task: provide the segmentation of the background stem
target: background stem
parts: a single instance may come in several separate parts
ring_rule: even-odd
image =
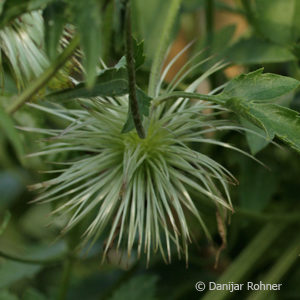
[[[0,257],[1,257],[14,261],[27,264],[32,264],[47,265],[51,265],[60,264],[62,261],[62,259],[46,259],[42,260],[36,259],[30,259],[17,257],[13,255],[8,254],[1,251],[0,252]]]
[[[65,300],[67,295],[68,289],[70,284],[70,280],[73,267],[73,266],[75,259],[73,256],[69,256],[65,261],[63,268],[63,272],[60,284],[60,286],[57,300]]]
[[[205,14],[206,26],[206,30],[207,46],[210,47],[213,41],[214,25],[214,21],[215,5],[214,0],[205,0]]]

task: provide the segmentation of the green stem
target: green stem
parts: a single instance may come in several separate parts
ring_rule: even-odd
[[[237,209],[236,212],[237,215],[258,221],[259,222],[267,222],[271,221],[278,222],[295,223],[299,223],[300,221],[300,214],[298,213],[279,214],[267,213],[260,213],[248,210],[241,209]]]
[[[145,138],[145,132],[140,116],[137,98],[136,87],[136,82],[135,65],[133,51],[132,39],[131,18],[131,7],[130,0],[128,0],[126,4],[126,25],[125,23],[126,31],[125,29],[126,37],[126,57],[128,76],[129,94],[129,98],[130,110],[132,115],[136,130],[140,138],[143,139]]]
[[[282,282],[282,278],[289,270],[295,263],[299,259],[300,247],[300,240],[298,236],[286,250],[272,267],[270,271],[260,280],[264,283],[275,284]],[[249,300],[262,300],[266,299],[266,293],[263,289],[258,291],[254,292],[246,299]],[[273,294],[268,294],[271,299]]]
[[[242,5],[244,9],[246,17],[248,21],[248,22],[254,29],[258,35],[263,36],[258,26],[257,25],[254,13],[251,5],[251,1],[247,0],[241,0]]]
[[[57,300],[65,300],[67,295],[68,290],[70,283],[71,275],[75,259],[75,257],[73,256],[69,256],[65,261],[63,269],[63,272],[60,284],[59,292],[58,295]]]
[[[253,27],[254,23],[254,19],[252,11],[251,5],[249,0],[241,0],[241,2],[245,11],[245,14],[250,25],[251,24]]]
[[[27,264],[31,264],[46,265],[56,265],[61,263],[63,258],[55,259],[42,260],[36,259],[31,259],[16,257],[16,256],[5,253],[2,251],[0,251],[0,257],[1,257],[14,261]]]
[[[206,24],[207,45],[210,47],[213,41],[214,24],[214,20],[215,6],[214,0],[205,0],[205,4]]]
[[[42,88],[43,88],[56,73],[66,62],[75,51],[79,44],[79,37],[75,36],[68,46],[58,57],[43,74],[39,77],[26,89],[22,92],[12,104],[8,107],[7,112],[8,114],[12,114],[17,111],[20,107],[30,100],[32,96],[38,92]]]
[[[273,223],[269,223],[261,230],[249,244],[241,253],[230,265],[226,271],[221,275],[216,283],[219,284],[228,283],[226,282],[242,283],[252,273],[257,265],[258,260],[262,258],[266,251],[279,236],[286,227],[286,225],[282,223],[277,224]],[[230,296],[230,290],[224,290],[222,291],[210,291],[206,293],[202,300],[224,300]]]
[[[246,14],[244,10],[225,3],[226,2],[218,1],[216,3],[216,8],[219,10],[232,13],[241,15],[245,15]]]

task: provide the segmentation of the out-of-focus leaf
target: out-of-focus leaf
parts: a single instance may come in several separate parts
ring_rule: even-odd
[[[0,266],[0,289],[9,285],[21,279],[26,278],[31,278],[40,271],[43,267],[42,265],[32,264],[19,263],[14,261],[1,259]],[[33,249],[30,250],[30,255],[22,256],[26,258],[37,259],[51,259],[60,256],[64,255],[67,251],[65,243],[60,243],[49,247],[49,245]]]
[[[299,19],[300,7],[300,2],[297,0],[275,0],[271,1],[267,0],[256,0],[255,3],[256,19],[256,23],[259,29],[264,35],[267,38],[277,43],[282,44],[288,44],[296,41],[300,34],[300,23]]]
[[[260,128],[243,118],[241,118],[241,124],[247,128],[255,132],[255,133],[248,132],[247,130],[246,134],[245,132],[248,145],[253,156],[254,155],[255,155],[269,144],[269,141],[264,130]]]
[[[2,14],[4,3],[5,5],[6,0],[4,0],[0,2],[0,16]]]
[[[1,290],[0,293],[0,299],[5,300],[18,300],[18,297],[7,290]]]
[[[157,90],[157,86],[159,82],[161,70],[166,51],[170,42],[171,32],[180,8],[181,0],[166,0],[162,2],[164,2],[168,7],[166,11],[162,25],[157,33],[156,39],[158,40],[157,47],[154,52],[154,54],[149,80],[149,85],[148,94],[152,97],[157,96],[158,91]]]
[[[277,181],[276,174],[252,161],[248,159],[243,159],[241,162],[241,176],[239,177],[238,196],[241,208],[250,210],[255,211],[261,211],[267,206],[271,199],[272,195],[276,192],[277,186]]]
[[[80,83],[73,88],[67,89],[49,94],[44,98],[47,100],[60,102],[61,101],[79,98],[86,98],[100,96],[120,96],[126,94],[128,91],[127,73],[126,70],[122,68],[118,69],[114,68],[110,68],[105,70],[98,75],[96,79],[95,85],[90,89],[86,87],[85,83]]]
[[[143,120],[143,117],[149,115],[149,110],[151,98],[145,94],[142,90],[138,88],[137,91],[137,98],[139,110],[139,112],[141,120]],[[128,116],[127,120],[122,130],[123,133],[126,133],[134,129],[134,122],[130,108],[129,106]]]
[[[118,290],[116,290],[110,300],[141,300],[139,299],[148,300],[152,300],[156,299],[155,295],[156,291],[156,287],[157,277],[153,275],[141,275],[133,278],[129,281],[121,286]]]
[[[4,213],[3,219],[0,224],[0,235],[3,234],[3,233],[5,230],[9,222],[11,217],[11,214],[7,209]]]
[[[23,162],[24,152],[23,146],[22,142],[20,138],[19,132],[15,129],[14,124],[11,118],[5,113],[4,109],[0,106],[0,127],[1,129],[10,141],[13,146],[16,153],[20,161]]]
[[[283,46],[279,45],[256,38],[253,37],[248,39],[243,39],[234,44],[233,46],[226,50],[226,54],[225,56],[229,61],[240,64],[253,64],[274,63],[278,63],[297,60],[296,58],[288,48]]]
[[[77,26],[78,30],[81,40],[80,44],[83,50],[84,54],[84,65],[86,74],[86,84],[88,88],[91,88],[94,84],[96,80],[97,68],[100,56],[101,56],[101,10],[100,1],[94,0],[82,0],[78,1],[68,0],[68,4],[69,3],[72,10],[74,24]]]
[[[31,288],[28,288],[24,293],[24,294],[22,298],[22,300],[46,300],[46,297],[41,293],[35,289]]]
[[[271,100],[286,94],[290,92],[299,86],[299,81],[295,79],[288,77],[275,74],[267,73],[263,74],[263,67],[253,72],[246,74],[241,75],[233,79],[227,84],[222,93],[217,96],[223,99],[229,99],[236,98],[245,101],[257,100],[262,101]]]
[[[23,181],[25,178],[24,174],[20,174],[16,172],[7,171],[3,171],[1,172],[0,173],[0,192],[1,198],[0,205],[0,209],[8,207],[14,203],[18,198],[25,188],[25,184]]]
[[[195,48],[195,54],[199,58],[196,60],[200,62],[206,60],[208,56],[213,55],[208,61],[203,63],[200,67],[204,70],[208,70],[212,66],[226,57],[227,50],[233,38],[236,29],[236,25],[229,25],[222,28],[214,32],[214,36],[210,43],[209,47],[207,49],[207,38],[205,37],[199,42]],[[199,68],[194,70],[195,76],[199,76]],[[204,48],[207,51],[203,51]]]
[[[111,49],[117,49],[113,47],[116,45],[112,45],[113,41],[114,27],[114,22],[112,21],[114,18],[115,9],[116,3],[115,1],[107,1],[105,5],[105,9],[103,13],[102,30],[102,42],[105,47],[102,47],[102,56],[103,61],[109,61],[111,57]]]
[[[183,12],[191,13],[192,12],[196,12],[194,11],[198,10],[204,6],[204,0],[186,0],[182,2],[182,8],[181,8]],[[217,4],[219,4],[218,2]]]
[[[53,238],[53,232],[54,226],[51,226],[51,228],[47,228],[50,226],[46,226],[51,222],[51,209],[50,205],[45,203],[44,205],[36,205],[32,206],[20,217],[18,222],[21,227],[23,232],[32,237],[37,239],[42,240]]]
[[[8,0],[10,1],[5,1],[2,5],[2,13],[0,17],[0,29],[4,27],[7,23],[13,20],[19,16],[27,12],[30,12],[36,10],[45,8],[48,3],[55,1],[56,0]]]
[[[54,60],[58,53],[58,47],[60,38],[66,21],[66,17],[64,13],[65,11],[65,4],[61,2],[54,2],[46,7],[46,8],[43,12],[45,31],[45,46],[46,52],[50,60]]]

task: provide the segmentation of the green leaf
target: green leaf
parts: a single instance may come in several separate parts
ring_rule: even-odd
[[[300,32],[300,23],[299,19],[300,7],[300,2],[297,0],[255,0],[256,12],[256,23],[260,31],[267,39],[271,40],[276,43],[283,44],[289,44],[295,42],[299,38]]]
[[[240,183],[238,187],[238,198],[240,202],[240,208],[258,212],[263,210],[269,203],[273,194],[276,192],[278,186],[277,181],[276,173],[269,170],[263,167],[252,160],[247,159],[243,158],[241,162],[241,173],[239,179]]]
[[[157,298],[155,297],[157,277],[153,275],[140,275],[135,277],[134,277],[129,281],[121,286],[118,290],[116,290],[110,300],[141,300],[139,299],[148,300],[153,300]]]
[[[286,94],[290,92],[299,86],[299,81],[295,79],[288,77],[275,74],[266,73],[262,75],[263,67],[253,72],[246,74],[241,75],[235,78],[228,83],[221,94],[217,96],[223,100],[235,98],[246,101],[251,100],[257,100],[262,101],[271,100]]]
[[[118,66],[118,68],[113,68],[107,69],[100,73],[97,77],[94,85],[90,90],[86,87],[85,83],[80,83],[73,88],[71,88],[49,94],[45,98],[46,100],[55,101],[62,101],[79,98],[87,98],[99,96],[120,96],[126,94],[128,90],[127,71],[122,67]]]
[[[144,93],[141,89],[137,88],[137,98],[139,110],[139,114],[142,121],[143,120],[143,116],[149,116],[149,108],[150,106],[151,98]],[[127,120],[122,130],[122,133],[126,133],[134,129],[135,128],[133,119],[131,111],[129,105],[128,115]]]
[[[267,103],[266,102],[284,95],[290,92],[299,86],[299,81],[288,77],[268,73],[262,74],[263,68],[244,75],[238,76],[229,82],[224,89],[217,97],[225,102],[225,106],[229,108],[239,116],[244,118],[264,130],[266,134],[267,140],[271,140],[276,136],[298,151],[300,151],[300,121],[299,114],[295,111],[275,104]],[[256,148],[251,150],[257,151],[261,146],[255,145]]]
[[[1,260],[0,269],[0,289],[4,287],[8,286],[15,282],[24,278],[30,278],[37,274],[43,267],[42,265],[21,263],[10,260]],[[25,254],[24,258],[39,259],[49,259],[61,256],[66,253],[66,246],[64,242],[49,247],[49,245],[30,249],[30,256]]]
[[[280,106],[276,104],[266,103],[258,103],[245,101],[237,99],[231,99],[226,102],[226,106],[233,111],[239,115],[247,119],[253,123],[264,129],[267,134],[267,138],[271,139],[275,136],[282,140],[297,151],[300,152],[300,114],[297,112],[287,108]]]
[[[94,0],[86,0],[74,1],[68,0],[72,9],[73,17],[73,23],[77,26],[78,30],[81,40],[81,46],[83,50],[84,54],[84,65],[86,74],[86,84],[88,88],[91,88],[94,84],[96,80],[97,68],[101,54],[101,10],[100,1]]]
[[[229,60],[235,63],[242,64],[252,64],[275,63],[279,63],[291,61],[295,61],[297,59],[288,48],[283,46],[279,45],[253,37],[252,38],[240,40],[231,47],[227,49],[225,57]]]
[[[258,127],[247,120],[243,118],[239,118],[241,119],[240,121],[243,126],[257,133],[257,134],[249,132],[247,130],[246,135],[247,142],[250,149],[251,154],[254,155],[256,154],[263,149],[269,144],[270,140],[267,138],[266,133],[264,130]]]
[[[6,113],[3,109],[4,108],[0,107],[0,127],[4,133],[10,141],[13,146],[16,153],[16,154],[21,162],[23,162],[24,152],[23,144],[22,143],[19,132],[15,129],[14,124],[12,120]]]
[[[11,291],[5,290],[1,290],[0,293],[0,299],[7,300],[18,300],[18,297],[10,292]]]
[[[0,228],[0,235],[2,235],[6,228],[9,222],[11,217],[11,213],[7,210],[4,212],[3,221],[1,221]]]
[[[45,44],[46,52],[50,60],[54,60],[58,54],[58,47],[60,38],[66,21],[65,10],[65,4],[61,2],[55,2],[55,3],[48,5],[43,12],[45,31]]]
[[[204,36],[202,40],[197,44],[194,51],[195,55],[199,56],[197,62],[203,61],[207,59],[207,56],[212,55],[212,56],[208,61],[203,63],[203,65],[196,68],[194,72],[193,72],[195,76],[199,76],[199,68],[202,70],[207,70],[217,63],[224,59],[225,56],[236,31],[236,25],[229,25],[222,28],[214,32],[214,37],[207,51],[202,51],[207,48],[207,38]]]

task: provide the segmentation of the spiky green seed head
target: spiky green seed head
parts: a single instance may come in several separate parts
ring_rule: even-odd
[[[128,256],[136,245],[139,255],[143,249],[149,262],[151,252],[160,251],[165,260],[171,260],[171,247],[176,246],[178,253],[184,253],[187,259],[189,243],[191,239],[189,220],[190,215],[196,217],[208,237],[209,233],[202,219],[201,213],[196,206],[189,192],[194,190],[220,207],[232,210],[227,184],[234,178],[223,166],[199,151],[193,150],[190,143],[200,143],[223,144],[205,136],[208,132],[236,128],[226,121],[214,119],[215,111],[222,111],[221,107],[200,101],[195,102],[184,99],[178,99],[172,105],[162,104],[158,107],[152,106],[150,116],[144,122],[147,134],[146,139],[140,139],[135,131],[124,134],[120,132],[127,118],[128,102],[126,96],[115,99],[106,100],[98,98],[91,100],[81,100],[83,109],[74,110],[61,107],[47,108],[46,111],[69,121],[70,125],[65,130],[43,130],[51,136],[46,150],[31,155],[45,155],[57,153],[75,151],[76,158],[66,162],[66,166],[56,178],[35,185],[30,188],[43,190],[41,194],[35,201],[56,203],[54,215],[61,215],[68,220],[64,232],[89,220],[89,224],[85,229],[81,245],[92,244],[100,238],[105,241],[104,257],[111,248],[127,248]],[[35,104],[30,104],[33,108],[46,109]],[[207,107],[212,113],[208,114]]]

